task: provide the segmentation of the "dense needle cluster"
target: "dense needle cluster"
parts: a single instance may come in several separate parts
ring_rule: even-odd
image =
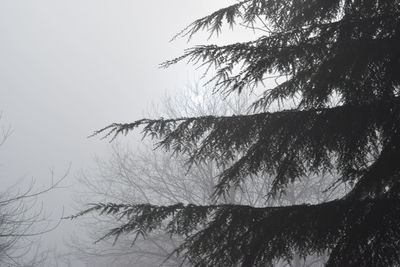
[[[290,259],[294,252],[304,256],[315,253],[329,253],[329,259],[325,266],[400,266],[400,95],[400,0],[248,0],[235,3],[193,23],[179,34],[189,38],[199,30],[209,30],[211,34],[220,32],[225,21],[232,27],[238,23],[263,29],[263,36],[253,41],[222,46],[209,45],[190,48],[180,57],[162,64],[168,66],[184,60],[216,69],[212,81],[217,89],[232,92],[246,93],[246,89],[260,86],[270,77],[280,77],[275,87],[266,89],[252,107],[254,112],[250,114],[225,117],[212,116],[153,120],[145,119],[126,124],[113,124],[97,132],[117,136],[142,126],[144,134],[160,140],[159,146],[175,152],[189,154],[191,163],[213,160],[223,167],[215,193],[216,199],[254,175],[269,174],[273,181],[272,196],[279,196],[288,184],[307,175],[322,175],[328,172],[336,175],[337,183],[349,183],[353,188],[343,199],[312,205],[256,208],[236,205],[197,206],[191,205],[156,206],[149,204],[98,204],[86,212],[95,210],[118,215],[126,219],[124,224],[108,233],[115,236],[128,232],[143,234],[159,229],[186,237],[185,241],[176,252],[185,255],[188,261],[196,266],[265,266],[279,259]],[[297,98],[296,107],[269,113],[269,107],[277,101],[286,101]]]

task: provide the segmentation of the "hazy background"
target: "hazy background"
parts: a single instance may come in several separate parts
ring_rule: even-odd
[[[0,109],[3,113],[0,125],[13,127],[13,134],[0,150],[0,178],[2,191],[22,177],[28,182],[32,176],[36,179],[38,188],[50,183],[52,168],[56,178],[63,175],[71,163],[69,175],[62,188],[52,192],[42,198],[45,208],[54,220],[60,217],[63,206],[67,216],[73,212],[71,208],[74,178],[82,169],[90,168],[93,155],[107,154],[109,143],[98,138],[87,138],[92,132],[113,122],[127,122],[140,119],[149,105],[165,95],[184,88],[187,84],[195,81],[200,75],[195,69],[182,63],[165,70],[159,68],[158,64],[181,54],[184,48],[200,43],[205,43],[207,35],[200,36],[187,45],[185,38],[169,43],[172,36],[197,18],[206,15],[232,1],[216,1],[206,0],[198,1],[172,0],[168,1],[100,0],[1,0],[0,7]],[[57,230],[45,236],[44,243],[52,247],[62,246],[62,240],[69,236],[73,228],[73,222],[64,222]],[[233,41],[238,37],[228,34],[223,41]]]

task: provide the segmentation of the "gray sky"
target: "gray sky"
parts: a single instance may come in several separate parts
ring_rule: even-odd
[[[108,143],[98,138],[86,139],[93,131],[113,122],[128,122],[141,118],[146,107],[167,93],[180,89],[194,80],[199,73],[195,74],[194,68],[183,64],[179,64],[167,70],[158,68],[158,64],[181,54],[183,49],[200,42],[205,42],[206,38],[198,38],[188,44],[183,39],[170,43],[170,38],[189,23],[233,1],[218,1],[206,0],[198,1],[176,0],[165,1],[103,0],[0,0],[0,108],[3,112],[2,125],[11,125],[14,131],[7,143],[0,149],[0,177],[3,187],[22,177],[35,177],[40,185],[48,183],[50,179],[49,169],[53,168],[56,175],[61,175],[72,162],[72,168],[66,184],[70,184],[77,171],[90,167],[93,155],[106,153]],[[70,193],[67,188],[51,194],[51,206],[58,213],[62,206],[68,206],[70,202]],[[56,240],[61,239],[63,234],[59,232]],[[226,39],[236,40],[233,35]]]
[[[4,123],[13,125],[14,133],[2,152],[3,171],[10,168],[16,171],[19,175],[31,173],[41,169],[71,161],[76,165],[95,151],[100,142],[85,139],[91,132],[112,122],[121,121],[130,121],[141,117],[143,111],[149,103],[165,93],[182,87],[194,77],[193,68],[181,64],[167,70],[157,68],[159,63],[180,54],[187,45],[183,40],[169,43],[171,36],[197,17],[207,13],[215,8],[213,1],[157,1],[137,1],[71,0],[67,1],[47,0],[1,0],[0,5],[0,109],[4,114]]]

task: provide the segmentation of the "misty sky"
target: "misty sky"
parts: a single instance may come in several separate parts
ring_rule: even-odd
[[[79,165],[104,142],[86,138],[91,132],[112,122],[133,120],[141,117],[145,108],[159,96],[182,87],[195,77],[193,69],[181,64],[168,70],[158,69],[158,64],[165,60],[179,55],[187,45],[183,40],[169,43],[171,37],[196,17],[206,14],[216,6],[210,1],[159,1],[105,1],[99,0],[59,1],[55,0],[37,1],[2,0],[0,4],[0,93],[0,108],[3,112],[3,125],[12,125],[15,133],[1,151],[2,172],[15,175],[34,174],[50,167],[60,169],[70,161],[75,165]]]
[[[129,122],[142,117],[147,107],[165,95],[184,88],[189,83],[193,83],[201,74],[183,63],[166,70],[157,66],[163,61],[181,55],[185,47],[208,41],[205,34],[188,44],[185,39],[169,42],[174,35],[194,20],[231,2],[206,0],[198,1],[176,0],[165,1],[101,0],[0,0],[0,110],[4,113],[0,122],[3,127],[12,126],[13,134],[0,150],[0,177],[3,190],[9,185],[21,178],[29,179],[35,177],[38,187],[50,183],[50,169],[54,169],[56,178],[64,173],[71,163],[72,168],[63,188],[44,196],[45,207],[50,207],[57,218],[63,205],[70,212],[72,186],[77,173],[90,167],[94,155],[104,156],[107,152],[108,142],[97,138],[87,138],[92,132],[113,122]],[[65,230],[56,232],[56,243],[69,233]],[[228,34],[225,41],[235,41],[237,36]]]
[[[184,39],[169,43],[171,37],[193,20],[208,13],[217,7],[216,1],[195,1],[175,0],[171,1],[95,0],[1,0],[0,7],[0,109],[3,113],[1,125],[6,127],[11,124],[14,133],[0,150],[0,177],[3,190],[23,176],[29,181],[30,177],[35,177],[39,186],[50,182],[50,168],[54,169],[56,176],[61,176],[71,162],[72,168],[65,185],[70,186],[77,172],[90,166],[93,155],[105,155],[109,143],[98,138],[87,138],[93,131],[113,122],[128,122],[142,117],[146,108],[162,96],[180,89],[197,78],[193,68],[181,64],[166,70],[158,68],[158,64],[181,54],[188,45]],[[56,218],[62,206],[68,207],[71,201],[69,189],[65,188],[52,193],[43,199],[51,199],[50,205],[55,211]],[[220,1],[220,7],[228,2]]]

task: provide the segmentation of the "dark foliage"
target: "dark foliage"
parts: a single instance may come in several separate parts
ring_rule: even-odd
[[[206,117],[152,120],[145,119],[128,124],[113,124],[97,132],[115,136],[141,126],[145,135],[160,139],[159,146],[176,152],[190,155],[190,163],[212,159],[225,168],[220,175],[215,196],[227,193],[232,186],[239,186],[244,179],[266,172],[274,178],[272,196],[284,191],[286,185],[309,174],[318,175],[328,172],[337,175],[337,183],[349,183],[353,185],[351,192],[343,199],[315,205],[255,208],[245,206],[221,205],[203,207],[178,205],[163,207],[150,205],[97,205],[88,211],[99,210],[126,218],[126,222],[108,234],[115,236],[125,232],[135,232],[144,234],[163,227],[168,233],[183,235],[187,238],[176,253],[183,253],[194,266],[265,266],[279,259],[290,259],[294,252],[304,255],[329,251],[331,255],[326,266],[395,266],[400,264],[400,238],[399,234],[400,152],[400,0],[249,0],[237,3],[196,21],[179,34],[189,38],[199,30],[210,30],[211,34],[220,32],[224,21],[233,26],[240,22],[254,28],[261,24],[266,34],[254,41],[223,46],[197,46],[186,51],[183,56],[162,64],[168,66],[184,60],[216,69],[213,81],[217,89],[232,92],[246,93],[244,89],[258,87],[271,76],[280,77],[277,86],[265,90],[262,97],[253,104],[253,114],[227,117]],[[266,112],[275,101],[286,101],[294,98],[298,100],[295,108],[273,112]]]
[[[176,253],[185,253],[188,260],[195,266],[231,266],[239,262],[243,266],[265,266],[272,263],[279,258],[284,258],[290,260],[294,251],[304,256],[314,252],[323,253],[327,250],[332,250],[331,257],[326,266],[391,266],[398,262],[398,248],[392,244],[398,242],[400,235],[399,229],[400,221],[400,201],[384,198],[377,200],[365,200],[361,201],[341,200],[332,201],[318,205],[301,205],[282,207],[255,208],[250,206],[232,205],[199,206],[178,204],[170,206],[156,206],[148,204],[135,205],[97,204],[85,212],[98,210],[104,213],[126,217],[128,221],[125,225],[111,230],[107,236],[118,236],[124,233],[133,232],[137,235],[143,235],[156,229],[160,228],[171,234],[187,236],[185,243],[177,249]]]

